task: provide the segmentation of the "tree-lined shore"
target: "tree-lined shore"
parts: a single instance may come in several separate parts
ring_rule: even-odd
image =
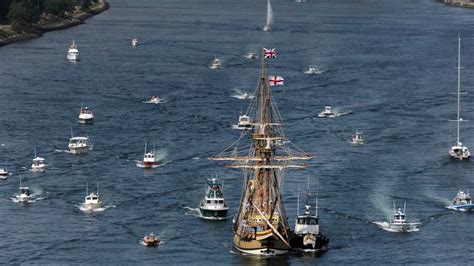
[[[0,46],[41,36],[45,32],[66,28],[82,24],[84,20],[109,8],[108,3],[104,0],[0,0]]]
[[[474,0],[437,0],[437,1],[445,4],[446,5],[461,7],[470,8],[474,8]]]

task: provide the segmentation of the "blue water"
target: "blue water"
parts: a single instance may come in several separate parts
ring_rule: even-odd
[[[444,209],[460,188],[474,190],[473,162],[450,162],[447,153],[455,138],[454,124],[448,121],[455,118],[455,105],[457,34],[463,35],[463,82],[470,93],[474,82],[474,45],[473,10],[447,7],[430,0],[309,1],[300,5],[289,0],[272,0],[276,23],[272,33],[262,33],[266,9],[266,1],[196,0],[111,0],[111,9],[88,20],[83,26],[47,33],[41,38],[0,48],[0,165],[8,166],[13,175],[0,184],[0,261],[4,263],[165,264],[312,264],[472,263],[474,248],[471,242],[473,216]],[[270,73],[285,77],[286,86],[276,89],[275,94],[285,125],[286,134],[295,144],[316,156],[309,169],[285,173],[284,200],[291,224],[296,213],[298,185],[303,188],[309,175],[313,185],[319,184],[321,228],[331,240],[329,252],[317,257],[293,254],[276,258],[256,258],[232,253],[231,220],[210,223],[190,215],[188,208],[195,208],[204,194],[204,179],[217,173],[225,180],[225,196],[234,214],[239,204],[243,174],[206,158],[222,151],[238,137],[238,133],[229,126],[237,120],[239,111],[246,109],[248,102],[230,97],[237,89],[252,92],[258,83],[258,62],[245,59],[242,55],[263,46],[276,48],[280,55],[268,64]],[[381,230],[372,222],[388,220],[393,201],[400,205],[406,201],[408,219],[419,219],[423,224],[420,231],[407,234],[395,234]],[[93,188],[98,181],[103,202],[113,207],[93,215],[84,214],[75,206],[83,200],[86,181]],[[144,141],[155,144],[168,164],[152,170],[137,169],[134,161],[142,158]],[[96,147],[86,156],[75,156],[59,151],[66,150],[71,127],[76,135],[88,135]],[[10,200],[19,184],[19,177],[42,199],[24,207]],[[93,125],[78,125],[77,117],[81,102],[95,110],[96,120]],[[35,174],[27,170],[33,157],[34,147],[50,166],[47,172]],[[152,230],[166,243],[158,248],[146,248],[137,242]],[[67,47],[73,38],[79,44],[82,61],[73,65],[66,60]],[[316,118],[326,104],[352,114],[330,119]],[[473,123],[463,123],[462,142],[474,149]],[[353,148],[348,142],[355,129],[363,129],[367,145]],[[463,118],[474,120],[472,93],[463,96]],[[322,75],[309,77],[302,72],[310,64],[316,64],[324,71]],[[225,67],[217,72],[207,68],[214,56],[221,57]],[[152,95],[158,95],[168,102],[156,106],[141,103]],[[136,49],[130,48],[130,40],[137,36],[143,44]]]

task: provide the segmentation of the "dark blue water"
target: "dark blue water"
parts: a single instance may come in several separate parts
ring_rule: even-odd
[[[469,93],[474,82],[474,45],[473,10],[447,7],[430,0],[309,1],[301,5],[288,0],[273,0],[276,25],[272,33],[260,32],[265,20],[266,1],[195,0],[111,0],[111,9],[75,28],[48,33],[41,38],[0,48],[0,144],[0,164],[8,166],[14,175],[0,185],[0,261],[4,263],[171,264],[305,264],[469,263],[473,260],[471,238],[474,216],[451,212],[444,207],[460,188],[474,190],[473,162],[455,163],[448,160],[447,151],[455,139],[454,124],[447,120],[455,118],[455,106],[457,33],[463,35],[463,83]],[[225,195],[233,214],[238,208],[243,174],[206,159],[230,145],[239,135],[230,126],[249,103],[230,97],[236,90],[253,91],[258,81],[258,63],[241,57],[250,50],[258,51],[261,46],[277,48],[280,56],[269,63],[269,72],[285,77],[286,85],[275,92],[287,135],[294,143],[317,156],[310,169],[285,173],[284,200],[291,223],[296,211],[298,186],[304,187],[309,174],[314,186],[319,183],[321,228],[331,240],[330,251],[319,257],[294,255],[265,259],[242,256],[231,251],[231,220],[220,222],[203,221],[189,214],[188,208],[195,208],[202,196],[205,178],[217,173],[225,179]],[[408,234],[395,234],[381,230],[372,222],[388,220],[393,200],[402,205],[406,200],[408,216],[424,223],[420,231]],[[94,185],[98,182],[104,203],[115,206],[95,215],[84,214],[75,206],[83,200],[85,182]],[[154,142],[168,164],[149,171],[137,168],[134,161],[141,158],[145,141]],[[76,135],[89,135],[96,149],[86,156],[74,156],[57,150],[66,150],[71,126]],[[11,201],[10,196],[16,192],[20,176],[42,200],[25,207]],[[96,121],[92,126],[78,125],[77,116],[81,102],[96,110]],[[51,167],[44,173],[34,174],[25,169],[31,164],[34,146]],[[155,231],[166,243],[158,248],[145,248],[137,242],[149,231]],[[353,114],[327,120],[316,118],[325,104]],[[82,61],[76,64],[67,63],[66,50],[73,38],[79,44]],[[463,118],[473,120],[474,106],[474,93],[463,96]],[[347,141],[356,129],[365,130],[366,146],[352,147]],[[469,147],[474,148],[473,122],[463,124],[462,142]],[[308,77],[302,71],[310,64],[318,64],[324,71],[323,75]],[[207,67],[215,54],[223,60],[225,68],[215,72]],[[168,102],[155,106],[141,103],[153,94],[162,97]],[[137,36],[143,44],[134,50],[130,46],[130,40]]]

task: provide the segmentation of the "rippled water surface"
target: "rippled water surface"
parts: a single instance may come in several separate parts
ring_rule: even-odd
[[[276,23],[272,33],[262,33],[266,10],[266,1],[197,0],[110,0],[111,9],[80,26],[46,34],[41,38],[0,48],[0,165],[8,166],[13,175],[0,184],[0,261],[7,263],[69,263],[108,264],[116,263],[191,264],[226,263],[231,264],[312,264],[461,263],[472,262],[472,234],[473,215],[453,212],[444,208],[460,188],[474,190],[473,162],[450,162],[446,152],[455,139],[454,124],[448,120],[455,118],[455,105],[457,34],[463,35],[463,82],[470,93],[474,82],[474,45],[473,10],[447,7],[430,0],[309,1],[300,4],[287,0],[272,0]],[[275,94],[285,125],[286,134],[295,144],[316,155],[310,169],[285,173],[284,200],[291,225],[296,211],[298,186],[304,187],[309,175],[313,185],[319,184],[321,228],[331,240],[329,252],[317,257],[293,254],[277,258],[261,259],[237,254],[232,251],[231,219],[220,223],[201,220],[189,214],[203,196],[205,178],[218,173],[225,181],[225,195],[233,214],[238,208],[243,174],[206,159],[230,145],[239,135],[231,126],[249,102],[231,97],[237,90],[253,92],[258,82],[259,63],[242,57],[250,50],[258,51],[263,46],[276,48],[280,55],[269,63],[269,72],[285,77],[286,86],[275,89]],[[388,220],[393,201],[400,205],[407,201],[407,215],[422,222],[419,232],[397,234],[382,230],[374,223]],[[99,182],[99,192],[107,208],[102,212],[84,214],[77,207],[84,198],[86,181],[93,189]],[[155,144],[166,165],[150,170],[136,168],[136,160],[142,158],[144,141]],[[96,146],[89,155],[77,156],[65,153],[71,129],[75,135],[88,135]],[[10,199],[19,187],[19,175],[40,200],[22,207]],[[95,110],[96,120],[93,125],[78,125],[77,117],[81,102]],[[47,172],[36,174],[28,170],[35,148],[49,165]],[[166,243],[158,248],[146,248],[138,243],[144,234],[153,231]],[[79,46],[82,60],[74,65],[66,60],[67,45],[74,39]],[[326,104],[350,114],[330,119],[316,117]],[[472,94],[463,95],[463,118],[473,120],[474,108]],[[463,124],[462,142],[474,149],[473,122]],[[367,145],[353,148],[348,142],[355,129],[363,129]],[[324,72],[320,75],[309,77],[302,72],[310,64],[317,64]],[[216,72],[207,66],[215,55],[223,60],[224,68]],[[167,102],[157,105],[143,104],[152,95],[159,95]],[[129,41],[137,36],[143,45],[132,49]]]

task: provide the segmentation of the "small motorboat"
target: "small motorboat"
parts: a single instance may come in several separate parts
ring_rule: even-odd
[[[247,100],[256,98],[255,97],[255,96],[250,94],[246,92],[245,93],[237,94],[233,95],[232,97],[242,100]]]
[[[6,167],[0,167],[0,179],[6,179],[8,177],[9,173]]]
[[[308,69],[304,71],[305,74],[312,75],[321,74],[322,72],[322,71],[318,69],[315,65],[309,65]]]
[[[474,209],[474,205],[470,197],[469,192],[465,193],[464,191],[460,190],[452,202],[452,205],[447,206],[447,208],[459,211],[473,211]]]
[[[156,149],[154,145],[153,150],[147,151],[147,144],[145,141],[145,148],[143,160],[140,166],[143,168],[152,168],[159,165],[158,159],[157,161],[156,159]]]
[[[81,106],[79,117],[79,123],[84,124],[89,124],[93,123],[94,117],[93,111],[89,108],[87,106],[85,107]]]
[[[324,110],[317,115],[320,117],[331,118],[336,117],[336,113],[334,112],[333,111],[331,106],[325,106]]]
[[[73,40],[72,44],[69,47],[67,55],[67,59],[70,61],[79,61],[79,52],[78,47]]]
[[[147,246],[158,246],[160,243],[160,239],[156,236],[155,236],[153,232],[152,233],[145,235],[143,239],[143,244]]]
[[[31,170],[35,172],[40,172],[45,170],[46,164],[43,162],[46,160],[42,157],[36,155],[36,148],[35,151],[35,157],[32,161]]]
[[[89,151],[92,147],[92,145],[89,140],[89,137],[71,137],[68,145],[69,151],[72,154],[85,154],[89,152]]]
[[[139,44],[139,42],[137,38],[133,38],[131,42],[132,47],[137,47]]]
[[[153,96],[147,101],[144,102],[146,103],[153,104],[157,104],[161,103],[161,99],[157,96]]]
[[[201,214],[201,218],[212,220],[223,220],[228,218],[227,215],[229,207],[225,201],[223,194],[223,187],[217,178],[209,178],[207,181],[207,187],[205,197],[200,201],[199,209]]]
[[[363,131],[357,130],[353,136],[352,134],[352,138],[350,142],[350,143],[354,145],[362,145],[364,144],[364,140],[362,132]]]
[[[28,187],[22,185],[21,178],[20,179],[20,186],[18,192],[15,196],[17,201],[20,203],[27,203],[31,200],[31,196],[30,191]]]
[[[212,60],[210,67],[212,69],[217,69],[222,68],[222,61],[216,57]]]
[[[82,210],[87,212],[88,211],[93,211],[102,207],[102,203],[100,199],[98,190],[98,186],[97,185],[97,190],[95,194],[94,192],[88,193],[88,185],[86,185],[86,195],[84,199],[84,203],[82,205]]]
[[[393,232],[408,232],[413,231],[418,228],[415,227],[421,223],[417,222],[408,222],[406,219],[406,201],[404,205],[403,212],[400,207],[397,209],[394,202],[393,218],[392,216],[392,218],[388,224],[388,229]]]
[[[242,130],[249,130],[253,128],[254,126],[249,116],[245,115],[240,115],[239,118],[238,123],[231,126],[235,129]]]
[[[254,52],[248,52],[245,56],[245,58],[250,59],[257,59],[258,57],[256,53]]]

